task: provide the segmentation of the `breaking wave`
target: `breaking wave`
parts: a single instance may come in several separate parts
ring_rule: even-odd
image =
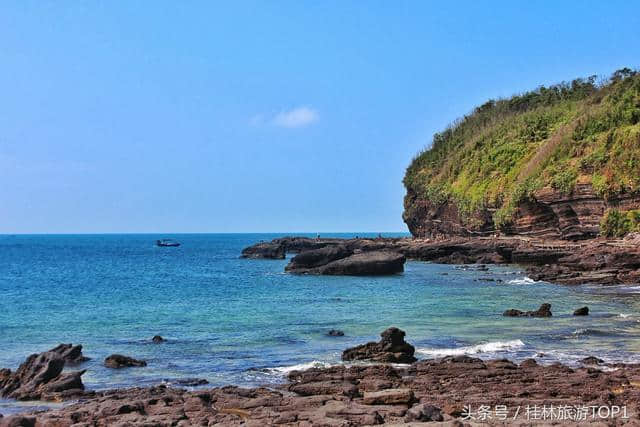
[[[503,352],[524,347],[525,345],[523,341],[516,339],[518,340],[504,341],[498,341],[485,343],[472,346],[468,346],[455,348],[442,348],[438,349],[430,348],[422,348],[416,349],[416,353],[433,357],[437,357],[463,355],[468,355],[484,353],[492,353]]]

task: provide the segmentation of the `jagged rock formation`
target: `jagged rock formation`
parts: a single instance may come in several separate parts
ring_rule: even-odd
[[[348,361],[359,360],[365,360],[388,363],[412,363],[417,360],[414,356],[415,348],[404,340],[405,332],[392,326],[380,334],[382,339],[378,342],[371,342],[351,348],[345,350],[342,355],[342,360]]]
[[[55,400],[72,397],[84,394],[84,386],[81,379],[86,370],[63,373],[64,363],[79,363],[87,359],[81,353],[82,346],[74,346],[70,344],[61,344],[53,349],[39,354],[31,354],[14,373],[9,369],[0,369],[0,396],[21,400]]]

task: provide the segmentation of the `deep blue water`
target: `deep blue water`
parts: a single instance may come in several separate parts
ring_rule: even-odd
[[[422,358],[465,353],[485,357],[506,357],[518,360],[544,353],[540,361],[572,363],[589,354],[613,361],[639,361],[638,287],[564,286],[529,281],[517,267],[490,266],[488,273],[464,267],[408,261],[404,274],[390,277],[335,277],[297,276],[282,273],[287,260],[248,260],[238,258],[242,248],[261,240],[270,240],[279,234],[191,234],[187,235],[36,235],[0,236],[0,367],[16,368],[27,355],[49,349],[61,342],[82,343],[85,354],[93,359],[82,366],[88,370],[83,379],[89,389],[152,384],[183,377],[205,378],[215,385],[231,384],[254,385],[282,381],[285,373],[293,367],[338,363],[342,349],[377,338],[379,332],[391,325],[402,327]],[[551,302],[554,315],[551,319],[507,319],[500,314],[507,308],[535,309],[543,302]],[[146,368],[112,370],[102,367],[103,358],[114,352],[148,360]],[[155,239],[169,236],[183,242],[180,248],[161,248],[154,246]],[[587,304],[593,314],[588,317],[572,317],[573,309]],[[334,327],[345,331],[346,337],[327,337],[326,332]],[[0,402],[0,413],[16,410],[13,402]],[[158,333],[169,340],[163,344],[152,344],[150,338]]]

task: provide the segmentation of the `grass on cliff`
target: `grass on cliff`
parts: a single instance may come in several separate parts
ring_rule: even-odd
[[[490,100],[434,136],[431,146],[415,157],[406,172],[404,183],[408,193],[437,204],[449,201],[455,203],[467,225],[474,226],[474,214],[486,209],[492,209],[494,222],[499,228],[510,223],[518,203],[527,198],[532,198],[537,190],[547,186],[569,195],[577,183],[592,184],[596,192],[605,198],[640,190],[640,73],[626,68],[617,71],[605,81],[598,84],[593,76],[534,90],[508,99]]]

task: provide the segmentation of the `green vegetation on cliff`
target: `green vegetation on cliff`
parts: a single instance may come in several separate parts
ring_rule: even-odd
[[[492,209],[494,222],[499,228],[510,223],[518,203],[533,196],[536,190],[547,186],[569,195],[577,183],[592,184],[596,192],[604,198],[640,191],[640,74],[626,68],[615,72],[606,82],[596,83],[596,76],[534,90],[508,99],[490,100],[434,136],[432,145],[413,159],[403,180],[409,195],[438,204],[448,201],[455,204],[468,225],[473,226],[474,214],[486,209]]]
[[[602,219],[600,225],[601,234],[608,237],[621,237],[631,232],[640,232],[640,210],[636,210],[620,211],[616,209],[608,209]]]

